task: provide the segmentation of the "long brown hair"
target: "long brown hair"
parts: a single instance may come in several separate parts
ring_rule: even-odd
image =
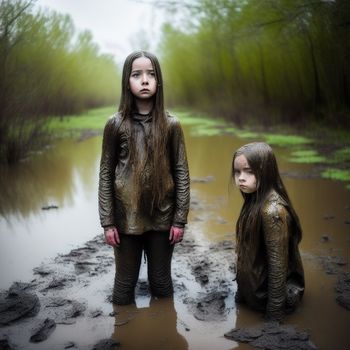
[[[280,175],[276,159],[272,149],[269,145],[263,142],[254,142],[245,145],[238,149],[234,154],[232,164],[232,176],[234,179],[234,162],[237,157],[241,155],[245,156],[250,167],[256,178],[257,184],[257,190],[252,193],[244,193],[241,191],[244,201],[236,226],[236,231],[238,236],[238,240],[244,239],[253,240],[253,235],[258,233],[261,228],[261,210],[271,190],[275,190],[279,194],[286,204],[286,208],[291,216],[294,227],[293,231],[298,237],[299,242],[302,236],[302,232],[299,220],[290,200]],[[250,237],[242,237],[242,235],[248,236]]]
[[[138,188],[143,170],[146,162],[150,165],[152,175],[150,186],[153,196],[151,204],[150,202],[152,212],[155,207],[159,206],[165,195],[166,188],[163,175],[166,171],[167,164],[165,155],[168,136],[168,132],[166,120],[166,113],[164,107],[163,78],[159,62],[156,56],[146,51],[135,51],[126,57],[123,68],[122,79],[122,89],[121,98],[119,106],[119,111],[131,133],[131,137],[129,142],[130,154],[130,161],[134,169],[134,185]],[[133,129],[131,125],[132,114],[136,111],[136,107],[134,97],[129,88],[129,80],[134,60],[140,57],[146,57],[150,59],[154,70],[157,83],[157,89],[153,99],[153,107],[151,113],[151,132],[150,137],[146,140],[147,144],[147,158],[144,164],[139,164],[136,160],[137,149],[133,135]]]

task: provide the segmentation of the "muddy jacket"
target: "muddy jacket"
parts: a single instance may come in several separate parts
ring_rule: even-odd
[[[238,252],[237,271],[238,297],[242,301],[244,301],[253,308],[266,311],[266,318],[274,320],[278,320],[282,319],[285,313],[294,309],[302,297],[304,289],[304,273],[298,246],[298,238],[294,231],[294,225],[292,221],[285,202],[276,192],[272,193],[262,209],[262,223],[260,232],[255,233],[249,243],[242,241],[242,245]]]
[[[163,174],[152,174],[147,160],[137,189],[134,185],[133,173],[129,155],[130,129],[126,122],[122,122],[120,114],[115,114],[108,121],[105,127],[100,168],[99,191],[99,206],[100,222],[103,227],[115,225],[120,233],[131,234],[139,234],[151,230],[160,231],[169,230],[172,225],[182,227],[187,223],[187,217],[189,209],[189,174],[183,133],[179,121],[174,117],[167,115],[168,132],[167,148],[163,151],[167,161],[167,171]],[[151,117],[138,114],[134,114],[131,123],[133,129],[133,140],[137,148],[137,161],[143,162],[146,158],[145,152],[147,139],[150,135]],[[164,177],[167,189],[165,197],[158,207],[151,212],[150,206],[152,195],[149,183],[150,178],[160,176]]]

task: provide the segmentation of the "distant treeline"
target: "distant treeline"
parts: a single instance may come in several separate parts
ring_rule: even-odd
[[[88,108],[115,103],[119,93],[119,71],[111,55],[99,54],[99,47],[95,44],[89,31],[76,32],[71,18],[67,15],[62,15],[55,12],[46,12],[34,9],[34,0],[1,0],[0,7],[0,138],[1,142],[0,155],[0,161],[15,162],[31,149],[35,147],[37,142],[42,142],[43,126],[47,117],[53,115],[63,115],[80,112]]]
[[[191,0],[187,1],[155,2],[186,14],[182,16],[182,21],[164,25],[160,49],[167,87],[168,104],[179,105],[189,105],[210,111],[219,116],[226,116],[241,124],[256,119],[266,125],[276,122],[297,122],[313,121],[340,126],[350,127],[350,0]]]

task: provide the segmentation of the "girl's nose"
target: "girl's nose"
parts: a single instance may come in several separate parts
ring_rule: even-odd
[[[147,74],[143,74],[142,77],[142,84],[147,84],[148,83],[148,79]]]

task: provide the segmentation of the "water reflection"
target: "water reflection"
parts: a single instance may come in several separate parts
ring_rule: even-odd
[[[56,160],[48,159],[44,162],[35,160],[34,161],[10,167],[3,166],[1,170],[0,189],[1,193],[0,210],[0,215],[7,218],[11,215],[25,219],[30,215],[36,213],[41,210],[41,207],[50,201],[54,201],[61,207],[65,198],[72,200],[72,191],[70,186],[65,185],[71,181],[71,168],[62,165],[56,162]]]
[[[134,304],[125,306],[114,306],[114,310],[116,314],[115,319],[115,328],[112,338],[120,343],[122,348],[136,350],[142,350],[146,349],[159,350],[169,349],[170,350],[183,350],[188,349],[188,344],[186,340],[177,330],[177,314],[174,306],[174,302],[173,298],[168,298],[156,299],[152,298],[149,307],[139,308]]]
[[[83,142],[79,143],[69,140],[61,141],[52,148],[47,150],[43,153],[35,156],[29,160],[20,163],[10,167],[5,165],[1,165],[0,170],[0,191],[1,195],[0,204],[0,216],[9,220],[10,215],[20,218],[25,219],[31,215],[40,212],[43,206],[54,203],[60,207],[67,204],[72,204],[76,190],[77,182],[76,184],[77,177],[84,190],[87,194],[96,188],[96,180],[95,176],[97,164],[100,156],[100,146],[101,142],[100,138],[92,138]]]
[[[59,253],[68,252],[75,244],[83,244],[101,231],[98,218],[97,199],[98,173],[101,145],[101,137],[96,137],[80,142],[72,140],[63,140],[41,154],[35,155],[31,159],[10,167],[1,166],[0,187],[0,288],[8,288],[13,281],[27,281],[31,276],[33,268],[40,265],[47,258],[52,258]],[[58,209],[42,210],[42,206],[57,205]]]

